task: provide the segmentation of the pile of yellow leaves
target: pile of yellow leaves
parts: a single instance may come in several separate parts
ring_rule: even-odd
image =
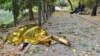
[[[41,43],[41,44],[49,45],[51,41],[51,39],[50,38],[46,38],[48,35],[46,31],[43,30],[42,28],[34,24],[26,25],[25,26],[20,26],[20,27],[18,27],[18,29],[16,29],[17,30],[11,33],[11,34],[8,34],[7,38],[6,38],[7,43],[9,43],[14,45],[18,45],[20,44],[26,42],[26,43],[31,43],[31,44],[40,44]],[[42,39],[45,39],[45,40],[44,40],[41,42]],[[46,38],[46,39],[45,38]]]

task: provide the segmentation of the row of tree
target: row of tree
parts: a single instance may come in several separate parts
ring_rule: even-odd
[[[38,22],[39,20],[39,25],[41,25],[41,18],[43,17],[44,20],[50,16],[48,15],[52,15],[50,14],[55,10],[54,6],[53,6],[56,0],[0,0],[0,9],[3,9],[7,10],[12,11],[12,12],[14,16],[14,21],[15,25],[18,24],[18,19],[17,19],[20,14],[20,12],[25,11],[23,10],[28,9],[29,14],[28,12],[29,16],[29,20],[34,20],[34,13],[32,9],[35,5],[36,6],[38,7],[38,20],[39,18]]]
[[[29,13],[28,12],[29,16],[29,20],[34,20],[34,14],[32,8],[35,6],[39,7],[38,8],[38,20],[39,18],[38,22],[39,20],[39,25],[41,25],[41,18],[43,18],[43,20],[46,20],[52,13],[55,9],[54,8],[55,2],[60,1],[58,0],[0,0],[0,9],[3,9],[8,10],[13,12],[15,25],[18,24],[18,19],[17,19],[20,14],[20,12],[25,11],[23,10],[28,9]],[[79,1],[77,2],[81,1],[86,5],[93,6],[93,11],[92,11],[91,15],[94,16],[96,15],[96,13],[98,5],[99,0],[66,0],[65,1],[69,1],[68,2],[70,5],[72,12],[73,10],[73,4],[75,1]],[[62,0],[63,1],[64,3],[64,0]],[[93,2],[93,5],[92,4]]]

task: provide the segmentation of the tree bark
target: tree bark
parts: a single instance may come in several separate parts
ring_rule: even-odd
[[[12,0],[12,8],[13,6],[12,11],[14,19],[14,25],[16,26],[18,23],[18,19],[17,18],[19,14],[18,11],[18,6],[17,2],[19,1],[16,0]]]
[[[46,15],[45,17],[46,13],[45,7],[46,3],[45,5],[45,0],[43,0],[43,19],[45,22]]]
[[[41,1],[40,0],[36,1],[38,2],[38,23],[41,28],[42,23],[41,18],[41,9],[42,11],[41,6]]]
[[[91,15],[92,16],[96,16],[97,12],[97,10],[98,0],[97,0],[94,2],[93,9]]]
[[[29,20],[34,20],[34,16],[32,8],[32,0],[27,0],[28,5],[27,3],[27,5],[29,10]]]
[[[73,7],[71,1],[69,0],[68,1],[71,7],[72,12],[73,11]]]

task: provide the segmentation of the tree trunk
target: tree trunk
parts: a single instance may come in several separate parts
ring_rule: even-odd
[[[38,2],[38,23],[40,27],[42,25],[41,16],[41,9],[42,11],[41,6],[41,0],[36,1]]]
[[[18,23],[18,19],[17,18],[19,14],[18,11],[18,6],[17,2],[19,1],[16,0],[12,0],[12,8],[13,6],[12,11],[14,19],[14,25],[16,26]]]
[[[96,16],[97,12],[97,8],[98,0],[95,1],[97,2],[94,2],[93,9],[91,15],[92,16]]]
[[[68,1],[71,7],[72,12],[73,11],[73,7],[71,1],[69,0]]]
[[[43,19],[45,22],[45,13],[46,15],[45,11],[46,13],[45,7],[46,3],[45,5],[45,0],[43,0]]]
[[[32,0],[27,0],[28,5],[27,3],[27,5],[29,10],[29,20],[34,20],[34,16],[32,8]]]
[[[55,6],[53,6],[53,13],[55,10]]]

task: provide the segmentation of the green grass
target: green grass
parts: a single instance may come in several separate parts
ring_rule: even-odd
[[[0,10],[0,25],[3,24],[8,24],[12,22],[13,21],[13,17],[12,13],[8,11]]]

